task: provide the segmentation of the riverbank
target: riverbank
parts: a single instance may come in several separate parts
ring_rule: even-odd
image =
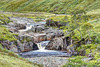
[[[45,67],[63,67],[61,66],[68,62],[68,57],[53,57],[49,56],[47,57],[37,57],[29,58],[25,58],[34,63],[41,64]]]

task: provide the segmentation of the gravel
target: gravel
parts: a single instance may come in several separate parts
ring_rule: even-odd
[[[39,57],[27,58],[28,60],[34,63],[41,64],[45,67],[60,67],[66,63],[68,62],[68,58],[66,57],[53,57],[49,56],[47,57]]]

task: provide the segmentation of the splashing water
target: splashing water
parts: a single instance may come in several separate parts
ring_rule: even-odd
[[[34,27],[34,25],[28,24],[26,27],[26,29],[19,30],[20,32],[23,31],[24,32],[29,30],[33,28],[31,27]]]
[[[45,51],[46,44],[47,46],[50,41],[42,41],[44,42],[37,43],[39,50],[40,51]]]

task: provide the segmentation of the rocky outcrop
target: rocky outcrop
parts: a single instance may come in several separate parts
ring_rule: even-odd
[[[13,23],[9,23],[9,27],[10,31],[14,33],[14,32],[18,32],[18,30],[22,29],[26,29],[26,28],[25,24]]]
[[[33,42],[29,41],[31,42],[24,41],[22,44],[18,39],[17,44],[17,45],[19,52],[25,52],[34,50],[38,50],[38,46]]]
[[[33,37],[34,35],[34,42],[37,43],[43,41],[51,40],[57,37],[61,37],[65,35],[64,34],[61,30],[59,30],[48,29],[43,32],[45,33],[41,33],[37,34],[39,33],[34,33]]]
[[[4,48],[5,48],[12,51],[17,53],[18,51],[17,46],[13,43],[15,42],[11,42],[7,40],[5,41],[0,41],[0,42]]]
[[[33,27],[26,32],[28,32],[39,33],[40,33],[45,29],[44,26],[40,25],[42,26],[39,26],[37,25]]]
[[[52,40],[50,42],[46,47],[46,49],[51,50],[67,50],[67,46],[66,39],[65,37],[58,37],[60,38],[55,38]]]
[[[5,41],[0,41],[0,42],[4,48],[8,49],[9,50],[17,53],[21,52],[25,52],[34,50],[38,50],[38,48],[37,44],[34,43],[32,38],[27,36],[19,36],[15,38],[19,39],[17,41],[13,41],[11,42],[7,40]]]
[[[17,42],[17,46],[20,51],[23,52],[35,50],[38,50],[38,48],[37,44],[34,43],[34,38],[30,36],[24,35],[20,35],[16,38],[18,39]]]
[[[58,22],[60,21],[53,21],[52,19],[48,19],[46,22],[47,27],[48,26],[53,26],[61,28],[59,27],[64,26],[66,25],[63,23]]]
[[[48,34],[56,37],[60,37],[64,36],[64,35],[63,31],[58,29],[54,29],[50,28],[51,29],[47,29],[45,30],[46,34]]]
[[[74,44],[67,46],[67,52],[72,55],[77,55],[78,54],[76,50],[75,52],[76,46],[77,45],[72,45]]]

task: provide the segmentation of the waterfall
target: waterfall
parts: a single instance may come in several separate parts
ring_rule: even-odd
[[[31,29],[33,28],[31,27],[34,27],[44,25],[47,23],[45,22],[40,22],[36,23],[27,23],[26,25],[26,29],[19,30],[19,32],[25,32]],[[20,20],[19,23],[21,23]]]
[[[47,46],[50,41],[42,41],[44,42],[37,43],[39,50],[43,51],[44,49],[45,51],[46,44]]]
[[[38,45],[39,50],[45,50],[45,46],[44,48],[40,43],[36,44]]]
[[[24,32],[29,30],[33,28],[31,27],[34,27],[34,25],[31,25],[29,22],[26,26],[26,29],[20,30],[19,29],[20,33],[22,30]]]

